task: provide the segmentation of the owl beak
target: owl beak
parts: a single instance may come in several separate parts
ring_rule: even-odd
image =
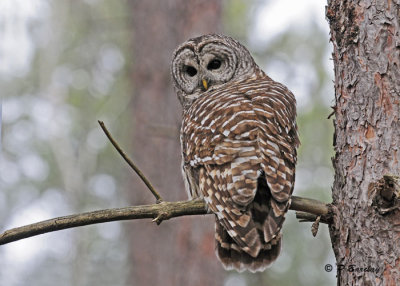
[[[206,79],[202,79],[202,83],[205,90],[209,89],[208,88],[208,83]]]

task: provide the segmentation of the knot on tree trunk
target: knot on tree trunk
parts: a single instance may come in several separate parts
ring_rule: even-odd
[[[399,210],[400,212],[400,177],[392,174],[386,174],[381,179],[376,182],[370,183],[368,189],[368,196],[371,207],[372,206],[382,215],[383,215]]]

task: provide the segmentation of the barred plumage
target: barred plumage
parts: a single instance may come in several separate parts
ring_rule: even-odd
[[[296,150],[299,144],[297,132],[295,98],[287,88],[271,79],[257,66],[247,50],[236,41],[226,36],[214,35],[206,35],[186,42],[176,50],[172,67],[172,72],[178,96],[184,108],[181,138],[183,159],[182,166],[187,190],[190,198],[203,197],[210,211],[216,215],[216,253],[226,269],[261,271],[277,258],[280,252],[281,240],[280,231],[289,206],[295,178]],[[219,68],[210,68],[212,61],[219,61]]]

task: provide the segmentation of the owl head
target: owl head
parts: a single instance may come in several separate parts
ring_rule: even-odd
[[[174,52],[171,69],[172,76],[175,88],[179,99],[184,108],[189,106],[197,98],[206,92],[220,87],[228,82],[241,80],[253,76],[259,69],[254,60],[247,49],[237,41],[227,36],[214,34],[210,34],[190,39],[179,46]]]

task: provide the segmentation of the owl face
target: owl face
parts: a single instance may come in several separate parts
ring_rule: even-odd
[[[179,46],[174,53],[172,64],[172,75],[179,99],[184,107],[200,96],[206,91],[215,89],[228,82],[248,76],[255,72],[256,65],[250,54],[245,47],[235,40],[229,37],[220,35],[207,35],[191,39]]]

